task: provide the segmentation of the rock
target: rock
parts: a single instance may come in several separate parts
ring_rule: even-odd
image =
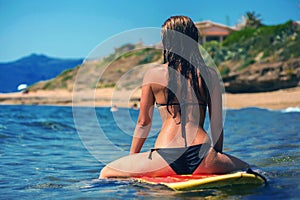
[[[267,63],[256,63],[238,72],[231,73],[227,76],[223,78],[225,88],[226,92],[233,93],[238,93],[261,92],[272,91],[280,89],[295,87],[300,83],[300,58],[296,58],[288,61],[283,62]]]

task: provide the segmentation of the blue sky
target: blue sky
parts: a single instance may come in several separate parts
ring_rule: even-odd
[[[150,27],[160,27],[164,20],[173,15],[186,15],[190,17],[195,21],[208,20],[230,25],[235,25],[247,11],[254,11],[261,16],[264,23],[269,25],[283,23],[290,19],[300,21],[300,0],[192,0],[188,1],[178,0],[80,0],[0,0],[0,62],[12,61],[24,56],[34,53],[43,54],[54,57],[67,58],[84,58],[98,44],[110,37],[121,32],[137,28]]]

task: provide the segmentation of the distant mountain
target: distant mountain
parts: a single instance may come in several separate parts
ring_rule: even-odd
[[[51,79],[55,77],[60,74],[63,70],[74,68],[82,63],[83,59],[61,59],[48,57],[44,55],[32,54],[28,56],[12,62],[0,63],[0,93],[16,92],[18,85],[24,83],[28,85],[31,85],[37,82]]]

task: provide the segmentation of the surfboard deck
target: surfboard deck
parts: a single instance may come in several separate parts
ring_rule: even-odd
[[[244,172],[237,172],[232,174],[216,175],[209,174],[203,175],[180,175],[161,177],[141,177],[134,179],[142,183],[160,185],[164,185],[171,189],[176,191],[193,190],[216,188],[241,185],[261,185],[266,184],[266,179],[262,176],[256,173],[256,174]]]

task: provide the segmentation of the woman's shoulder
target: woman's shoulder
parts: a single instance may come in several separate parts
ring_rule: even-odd
[[[161,84],[167,80],[168,73],[167,66],[163,64],[153,64],[146,72],[144,76],[144,81],[152,83],[160,83],[161,81]]]

